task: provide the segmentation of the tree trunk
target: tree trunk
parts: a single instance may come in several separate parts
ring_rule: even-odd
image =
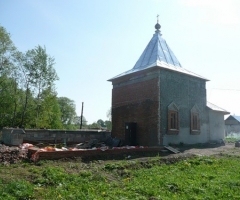
[[[27,86],[25,100],[24,108],[22,113],[20,127],[23,127],[24,123],[24,120],[27,107],[28,101],[28,94],[29,92],[28,83]]]

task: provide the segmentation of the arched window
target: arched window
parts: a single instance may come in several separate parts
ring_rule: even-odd
[[[200,134],[200,113],[199,109],[197,105],[193,105],[195,106],[191,109],[191,134]]]
[[[171,134],[178,134],[179,132],[179,109],[175,103],[173,101],[168,107],[168,132],[166,133]]]

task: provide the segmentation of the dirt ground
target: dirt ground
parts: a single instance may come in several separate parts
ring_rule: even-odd
[[[235,147],[235,143],[227,143],[225,144],[210,144],[206,145],[190,146],[176,147],[181,153],[177,155],[185,154],[188,154],[202,156],[221,155],[239,155],[240,157],[240,147]]]
[[[125,159],[130,160],[139,160],[144,162],[148,162],[148,159],[157,155],[161,157],[163,161],[163,163],[174,163],[181,160],[186,159],[192,158],[196,156],[222,156],[226,155],[233,156],[240,156],[240,147],[235,147],[235,143],[228,143],[224,144],[206,144],[192,145],[174,146],[170,146],[176,149],[181,152],[176,154],[166,149],[164,149],[156,154],[156,152],[151,154],[150,155],[146,153],[144,154],[135,153],[131,154],[122,155],[117,158],[115,154],[113,157],[104,158],[106,157],[98,157],[93,159],[97,160],[104,160],[113,161]],[[86,160],[84,158],[84,161],[89,161],[88,159]]]

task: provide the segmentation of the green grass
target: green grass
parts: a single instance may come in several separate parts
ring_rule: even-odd
[[[225,138],[225,142],[230,143],[234,143],[240,140],[239,138],[227,137]]]
[[[83,199],[137,199],[141,200],[148,199],[170,199],[190,199],[194,200],[201,199],[240,199],[240,158],[235,156],[223,156],[218,158],[210,157],[201,157],[179,161],[172,164],[167,164],[159,157],[142,160],[106,161],[97,161],[88,163],[84,163],[79,160],[71,161],[42,161],[35,165],[32,163],[23,163],[6,166],[0,165],[0,199]]]

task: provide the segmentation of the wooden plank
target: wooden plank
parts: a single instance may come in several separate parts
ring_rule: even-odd
[[[173,148],[173,147],[168,146],[164,146],[164,148],[165,148],[172,152],[176,154],[179,153],[181,152],[179,151],[178,150]]]

